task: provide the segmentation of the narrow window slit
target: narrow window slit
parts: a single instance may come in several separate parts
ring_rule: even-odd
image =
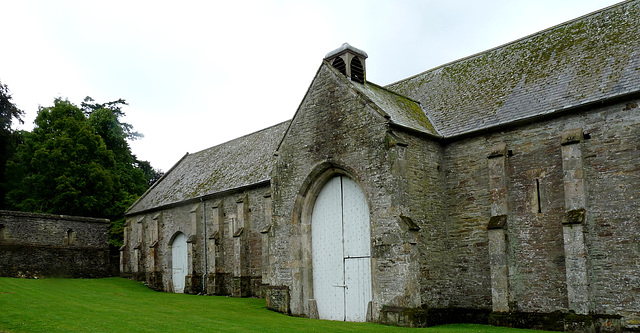
[[[73,245],[75,241],[76,234],[74,233],[76,232],[71,229],[69,229],[67,230],[66,245]]]
[[[537,213],[542,213],[541,207],[541,203],[540,186],[540,180],[538,179],[536,179],[536,193],[537,209]]]

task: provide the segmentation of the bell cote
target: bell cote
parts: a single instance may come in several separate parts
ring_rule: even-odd
[[[354,47],[345,42],[341,47],[328,53],[324,59],[349,79],[356,82],[365,83],[366,73],[365,59],[369,56],[365,52]]]

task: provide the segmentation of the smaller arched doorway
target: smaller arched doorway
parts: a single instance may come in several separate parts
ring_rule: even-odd
[[[187,236],[183,233],[179,232],[174,238],[171,244],[172,260],[172,277],[173,291],[176,293],[183,293],[185,285],[185,278],[187,274],[187,256]]]

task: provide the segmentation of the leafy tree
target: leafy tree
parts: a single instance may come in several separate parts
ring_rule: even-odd
[[[87,97],[80,108],[66,100],[56,99],[53,107],[41,108],[36,119],[33,132],[24,134],[24,143],[20,145],[14,159],[8,163],[8,170],[10,191],[7,196],[8,201],[15,209],[26,211],[87,216],[108,218],[112,221],[110,243],[115,246],[122,245],[122,230],[124,223],[124,212],[148,188],[150,179],[157,173],[148,162],[138,161],[131,151],[127,140],[141,137],[130,125],[119,121],[124,114],[121,109],[121,105],[127,105],[123,100],[100,104]]]
[[[128,105],[125,100],[121,99],[105,103],[91,103],[95,102],[92,98],[87,96],[81,104],[83,112],[91,119],[91,116],[98,113],[102,120],[108,120],[101,122],[97,121],[93,124],[96,129],[103,137],[108,145],[111,144],[112,148],[116,145],[126,146],[126,140],[136,140],[143,137],[143,135],[133,130],[133,125],[121,122],[120,118],[124,116],[124,112],[121,109],[123,105]]]
[[[142,194],[146,190],[148,178],[144,171],[137,166],[140,162],[131,151],[127,140],[134,140],[142,137],[142,135],[133,131],[133,127],[129,124],[121,122],[120,119],[124,114],[121,110],[121,105],[127,105],[125,101],[121,99],[117,101],[101,104],[87,104],[88,101],[94,101],[88,96],[82,104],[84,113],[88,115],[88,121],[98,135],[100,135],[109,150],[113,152],[116,163],[116,172],[123,181],[124,191],[131,193],[137,193]]]
[[[5,185],[6,179],[5,174],[6,164],[9,159],[14,153],[17,146],[21,139],[20,132],[12,130],[13,121],[16,120],[20,123],[23,123],[22,118],[24,112],[16,107],[11,100],[12,98],[10,93],[8,87],[0,82],[0,209],[5,209],[4,200],[6,194]]]
[[[17,153],[9,163],[7,171],[11,189],[8,194],[8,201],[14,208],[23,211],[103,217],[107,218],[119,215],[112,207],[115,191],[118,180],[113,171],[115,164],[113,153],[108,150],[101,137],[95,133],[80,109],[65,100],[56,99],[53,107],[41,108],[35,122],[35,127],[32,133],[24,133],[24,143],[18,147]]]

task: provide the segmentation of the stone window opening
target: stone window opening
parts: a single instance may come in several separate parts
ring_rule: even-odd
[[[0,224],[0,241],[3,241],[7,239],[7,232],[6,227],[2,224]]]
[[[346,65],[342,58],[339,57],[335,59],[332,64],[334,68],[335,68],[341,73],[346,76],[347,76],[346,67]]]
[[[350,64],[351,78],[354,81],[360,83],[364,83],[364,68],[360,60],[357,56],[352,59]]]
[[[75,243],[76,233],[72,229],[68,229],[66,233],[66,237],[65,242],[66,245],[72,245]]]

